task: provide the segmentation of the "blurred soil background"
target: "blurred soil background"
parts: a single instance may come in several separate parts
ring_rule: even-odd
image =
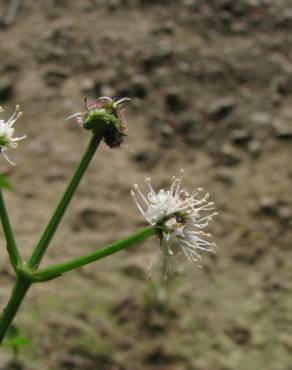
[[[145,190],[145,178],[150,175],[155,188],[169,185],[172,177],[184,167],[186,188],[202,186],[211,193],[220,214],[213,223],[211,230],[218,245],[218,254],[204,256],[202,269],[188,265],[184,275],[166,284],[154,273],[151,280],[147,280],[147,267],[158,245],[156,240],[150,240],[136,248],[116,255],[48,283],[32,287],[15,322],[25,336],[31,339],[31,345],[21,348],[18,362],[11,363],[11,350],[3,347],[0,352],[0,369],[40,370],[292,370],[292,364],[292,231],[292,0],[179,0],[175,1],[127,0],[71,0],[21,1],[15,19],[6,16],[12,1],[2,0],[0,10],[0,103],[11,112],[16,103],[21,105],[24,115],[16,124],[17,137],[26,133],[28,138],[8,154],[17,164],[14,169],[1,158],[0,168],[14,184],[15,190],[6,195],[13,225],[24,256],[29,256],[90,138],[90,134],[66,117],[83,109],[81,100],[86,96],[132,97],[132,103],[127,106],[129,135],[122,149],[111,150],[102,143],[46,256],[43,265],[80,255],[134,232],[145,225],[130,195],[130,188],[135,181]],[[1,229],[0,272],[1,283],[0,298],[1,309],[5,306],[14,278],[8,262]]]

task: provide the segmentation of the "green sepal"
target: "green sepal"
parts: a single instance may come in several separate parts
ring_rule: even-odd
[[[83,126],[85,129],[90,130],[96,131],[96,130],[106,126],[107,127],[113,127],[118,128],[119,124],[119,119],[114,116],[113,113],[110,112],[105,109],[101,109],[99,110],[88,113]]]

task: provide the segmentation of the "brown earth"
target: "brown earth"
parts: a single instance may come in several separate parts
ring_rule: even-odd
[[[25,114],[17,123],[17,134],[27,134],[27,138],[10,156],[18,165],[12,169],[2,157],[0,168],[13,182],[15,190],[6,196],[15,232],[24,256],[29,256],[89,140],[90,134],[64,118],[81,109],[83,96],[132,97],[132,103],[127,109],[129,132],[126,146],[119,150],[111,150],[102,144],[44,260],[44,265],[82,254],[136,231],[145,224],[130,196],[130,188],[134,182],[144,185],[145,177],[150,176],[156,188],[170,183],[171,177],[184,167],[186,188],[202,186],[212,194],[220,213],[211,228],[218,246],[218,254],[204,256],[202,269],[190,265],[182,277],[163,284],[155,274],[147,281],[147,267],[157,247],[157,241],[153,240],[48,283],[32,286],[15,323],[30,340],[32,344],[21,349],[18,363],[11,364],[11,351],[4,347],[0,352],[0,369],[47,370],[292,370],[292,254],[291,249],[292,121],[292,2],[288,0],[200,0],[154,1],[148,0],[22,1],[13,24],[5,25],[5,13],[11,1],[1,1],[0,62],[0,103],[10,109],[18,102]],[[1,307],[5,305],[13,280],[1,233]]]

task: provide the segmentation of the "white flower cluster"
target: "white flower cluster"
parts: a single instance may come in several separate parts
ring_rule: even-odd
[[[17,105],[14,112],[13,113],[7,121],[0,119],[0,151],[6,159],[10,164],[15,165],[15,163],[11,161],[8,157],[4,152],[11,148],[14,148],[18,146],[17,142],[24,139],[26,136],[24,135],[20,137],[13,137],[14,131],[14,130],[13,126],[16,121],[22,114],[22,112],[20,112],[20,107]],[[1,106],[0,108],[0,113],[4,111]]]
[[[181,189],[181,184],[184,173],[181,169],[181,176],[173,178],[173,182],[169,190],[162,189],[157,192],[155,192],[150,183],[150,178],[146,179],[150,191],[145,198],[136,183],[131,193],[138,208],[147,221],[152,225],[156,225],[161,242],[161,248],[163,256],[166,260],[166,270],[169,265],[168,260],[173,256],[180,254],[185,255],[189,261],[198,263],[201,258],[200,252],[205,251],[214,251],[217,245],[210,240],[211,234],[207,233],[203,230],[216,214],[213,202],[208,202],[209,196],[209,192],[198,199],[198,195],[204,190],[200,188],[190,194],[185,189]],[[136,194],[140,195],[141,201],[137,200]],[[168,274],[169,270],[164,272]]]

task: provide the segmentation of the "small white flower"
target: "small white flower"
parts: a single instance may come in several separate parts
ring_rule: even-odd
[[[211,234],[207,233],[203,230],[216,214],[213,202],[208,202],[209,196],[209,192],[202,197],[197,197],[203,190],[201,187],[190,194],[185,189],[181,189],[181,184],[184,173],[182,169],[180,177],[173,177],[173,182],[169,190],[162,189],[157,192],[155,192],[150,183],[150,178],[146,179],[150,191],[145,198],[136,183],[131,193],[138,208],[147,221],[152,225],[156,225],[161,244],[161,248],[164,260],[165,270],[165,276],[169,274],[171,258],[178,255],[185,255],[189,261],[198,263],[201,258],[200,252],[205,251],[214,251],[216,244],[210,240]],[[142,203],[137,201],[136,194],[140,196]]]
[[[20,137],[13,137],[14,131],[14,130],[13,126],[16,121],[22,114],[23,113],[19,111],[20,109],[21,108],[17,105],[14,112],[13,113],[7,121],[0,119],[0,151],[6,159],[10,164],[15,165],[15,163],[11,161],[8,157],[4,152],[11,148],[16,148],[18,144],[17,143],[18,141],[23,140],[26,136],[24,135]],[[1,106],[0,108],[0,113],[4,111]]]

